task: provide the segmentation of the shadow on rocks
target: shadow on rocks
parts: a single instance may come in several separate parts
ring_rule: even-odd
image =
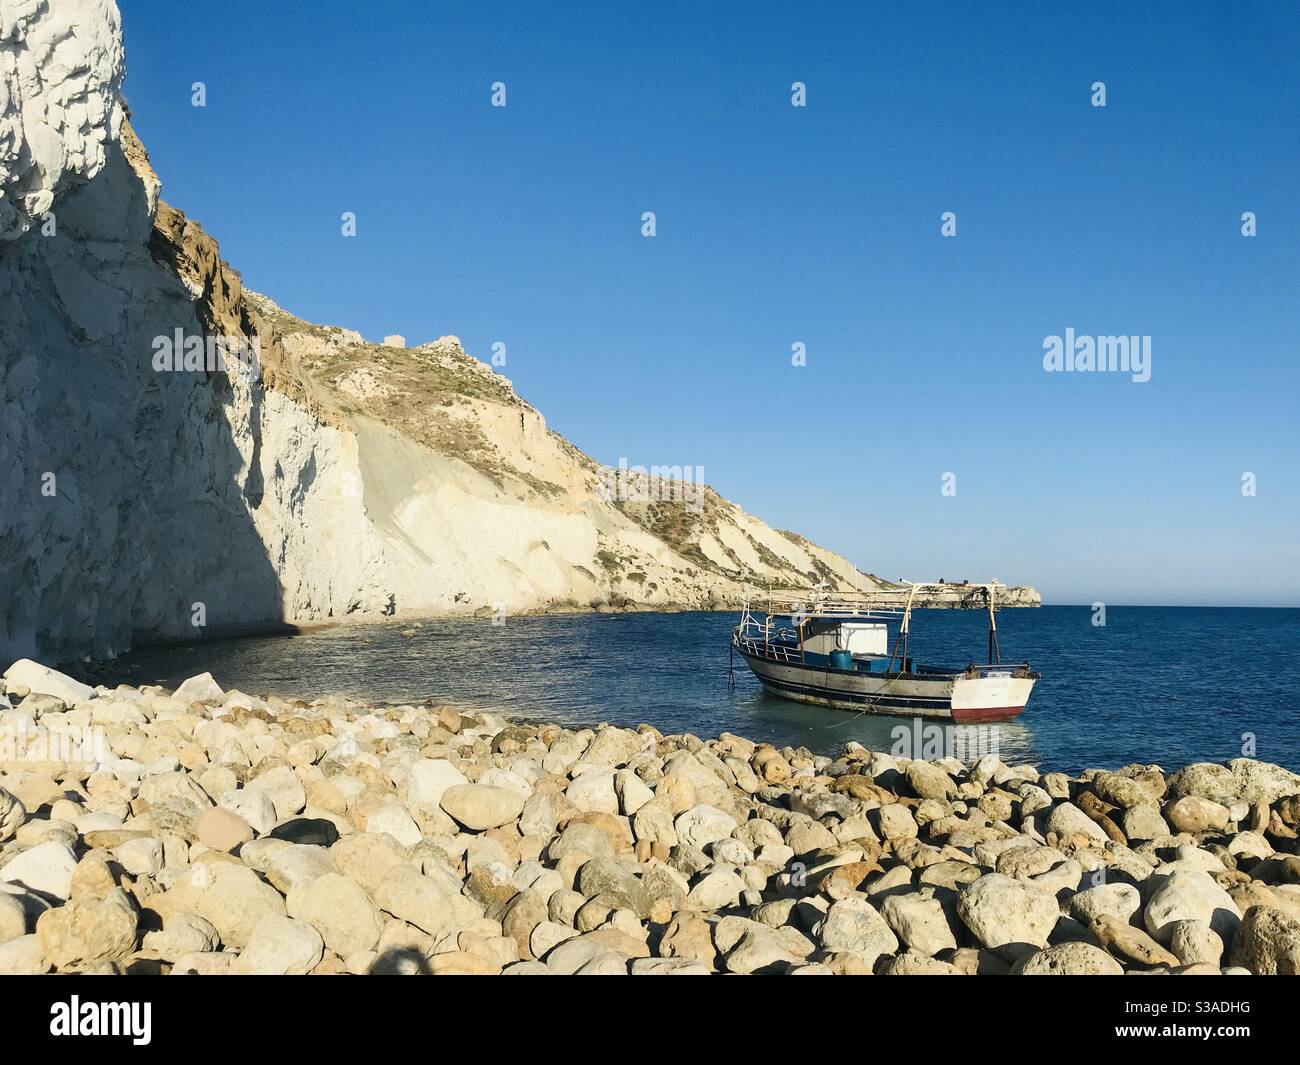
[[[374,960],[367,975],[433,975],[424,955],[416,950],[398,948],[387,951]]]

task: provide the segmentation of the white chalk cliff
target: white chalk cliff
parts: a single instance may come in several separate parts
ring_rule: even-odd
[[[453,336],[407,350],[368,344],[354,331],[305,323],[248,291],[201,228],[159,199],[160,184],[123,113],[121,23],[113,0],[0,0],[0,659],[119,654],[137,637],[188,636],[268,623],[402,615],[628,606],[700,607],[733,603],[747,583],[800,584],[821,579],[836,588],[874,588],[883,584],[829,551],[766,525],[708,490],[698,506],[606,498],[604,469],[554,432],[500,375],[465,353]],[[155,369],[158,337],[256,337],[261,349],[258,373]],[[1021,589],[1020,602],[1037,603],[1032,589]]]
[[[113,0],[0,0],[0,239],[11,239],[25,232],[52,207],[55,197],[73,184],[92,178],[104,169],[111,144],[118,139],[123,118],[119,97],[123,58],[119,15]]]

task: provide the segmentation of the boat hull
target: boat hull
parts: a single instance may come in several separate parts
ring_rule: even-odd
[[[982,723],[1012,719],[1024,709],[1037,677],[1033,675],[1019,676],[1008,674],[968,676],[964,674],[870,673],[808,665],[795,661],[773,661],[740,648],[740,652],[763,687],[772,695],[800,702],[859,712],[950,720],[959,723]]]

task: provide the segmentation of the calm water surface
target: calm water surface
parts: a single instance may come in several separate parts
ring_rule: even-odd
[[[501,711],[511,716],[573,724],[652,724],[667,733],[689,731],[706,738],[725,732],[834,755],[849,739],[887,751],[901,719],[805,706],[767,696],[737,656],[734,691],[728,684],[730,613],[592,615],[510,618],[501,628],[479,620],[444,620],[342,627],[291,637],[262,637],[145,649],[118,660],[111,672],[122,681],[175,685],[191,674],[210,670],[223,687],[308,698],[338,693],[395,703],[433,699]],[[1043,675],[1024,713],[996,733],[1001,757],[1066,771],[1152,761],[1171,769],[1191,761],[1237,758],[1252,735],[1256,757],[1300,769],[1300,609],[1109,608],[1105,627],[1094,627],[1090,609],[1080,606],[1005,611],[998,614],[1004,661],[1027,661]],[[978,612],[922,611],[915,615],[910,651],[920,663],[960,665],[985,659],[985,617]]]

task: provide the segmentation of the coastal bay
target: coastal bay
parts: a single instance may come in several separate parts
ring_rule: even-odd
[[[241,689],[304,698],[343,695],[378,703],[422,702],[430,698],[523,720],[582,727],[605,721],[629,728],[648,720],[666,732],[716,735],[727,730],[779,746],[805,746],[818,755],[832,755],[849,740],[886,753],[913,730],[910,719],[821,708],[766,696],[740,659],[729,657],[728,635],[738,616],[728,612],[630,613],[476,619],[447,618],[347,625],[283,639],[198,640],[141,649],[92,669],[86,678],[174,686],[204,670]],[[1043,676],[1025,713],[994,728],[960,727],[944,752],[973,759],[988,752],[1047,771],[1077,772],[1088,767],[1117,768],[1133,760],[1169,766],[1250,756],[1300,770],[1300,717],[1288,669],[1300,651],[1300,610],[1112,607],[1102,628],[1086,605],[999,612],[1004,660],[1027,661]],[[978,611],[932,610],[919,619],[913,645],[921,660],[960,667],[983,650],[985,617]],[[1188,652],[1198,647],[1224,649],[1211,655]]]

